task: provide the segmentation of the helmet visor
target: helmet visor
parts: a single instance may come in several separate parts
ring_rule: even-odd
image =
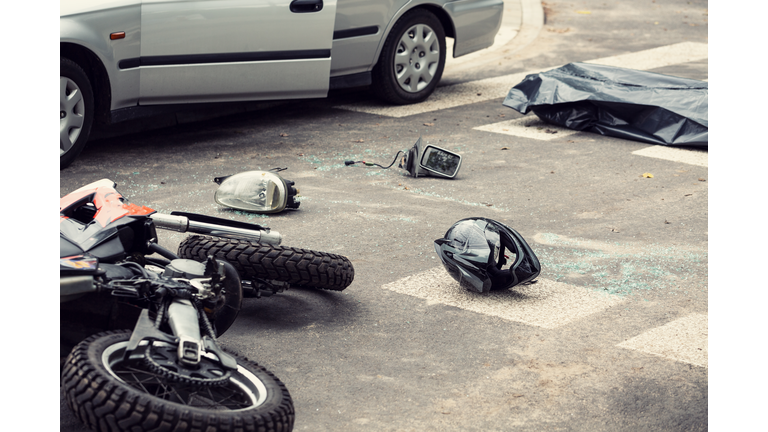
[[[484,230],[471,221],[465,221],[454,226],[446,233],[446,237],[449,241],[448,244],[460,253],[479,252],[484,251],[488,249],[488,244],[484,232]]]

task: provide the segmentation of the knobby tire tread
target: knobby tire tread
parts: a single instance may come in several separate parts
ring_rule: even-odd
[[[276,408],[259,413],[251,412],[230,414],[226,412],[199,409],[167,402],[141,392],[115,380],[102,366],[95,364],[88,346],[108,336],[129,338],[132,332],[126,330],[103,332],[92,336],[78,344],[68,355],[61,379],[67,405],[77,418],[92,430],[108,432],[116,431],[165,432],[170,431],[203,432],[214,430],[248,432],[290,432],[293,428],[295,414],[292,401],[287,389],[271,372],[239,355],[232,353],[241,365],[248,364],[250,368],[263,371],[279,385],[280,403]]]
[[[210,255],[229,262],[236,268],[241,278],[247,280],[260,279],[287,282],[293,286],[316,288],[337,291],[343,290],[351,284],[354,278],[354,269],[349,259],[341,255],[298,248],[257,243],[246,240],[194,235],[182,240],[177,253],[182,258],[197,260],[204,260]]]

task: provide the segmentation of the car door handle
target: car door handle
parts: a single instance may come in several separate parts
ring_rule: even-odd
[[[322,10],[323,6],[323,0],[295,0],[290,3],[290,10],[295,13],[299,13],[318,12]]]

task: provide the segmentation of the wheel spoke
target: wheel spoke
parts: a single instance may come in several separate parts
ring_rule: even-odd
[[[67,97],[66,103],[65,107],[68,114],[75,113],[75,108],[82,100],[82,94],[79,89],[75,88]]]
[[[404,88],[409,88],[413,83],[414,79],[412,70],[409,68],[405,68],[400,75],[397,76],[397,80],[400,85]]]
[[[439,50],[429,50],[425,52],[425,57],[423,58],[424,62],[430,66],[438,63],[440,58],[440,54]]]
[[[67,122],[62,121],[60,131],[60,154],[63,154],[67,152],[72,148],[73,144],[70,139],[69,132],[69,128],[66,123]]]
[[[423,39],[423,44],[426,46],[431,47],[436,41],[436,36],[434,32],[431,28],[427,27],[427,31],[425,36],[423,26],[420,30],[420,34]]]
[[[416,40],[409,37],[409,31],[406,31],[401,38],[400,43],[401,44],[400,49],[402,49],[405,54],[410,55],[410,52],[413,50],[417,43]],[[416,38],[418,35],[416,32]]]
[[[417,90],[419,90],[425,86],[428,85],[431,80],[432,76],[429,72],[428,68],[424,67],[421,71],[419,75],[419,79],[416,84],[417,88]]]
[[[66,89],[68,81],[68,79],[64,77],[60,77],[60,102],[63,106],[67,98]]]
[[[414,41],[418,44],[423,44],[424,42],[424,26],[423,24],[419,24],[415,26],[415,34]]]
[[[83,126],[84,122],[84,117],[81,115],[75,113],[71,113],[67,118],[67,122],[69,127],[68,129],[76,128],[80,128]]]

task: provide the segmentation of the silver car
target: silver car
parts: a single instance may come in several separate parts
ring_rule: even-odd
[[[160,105],[327,97],[329,89],[370,86],[375,95],[392,104],[418,103],[430,96],[442,76],[446,55],[445,37],[454,38],[454,58],[491,46],[502,21],[503,0],[60,0],[60,165],[63,169],[75,159],[85,145],[93,122],[113,123],[135,118]]]

